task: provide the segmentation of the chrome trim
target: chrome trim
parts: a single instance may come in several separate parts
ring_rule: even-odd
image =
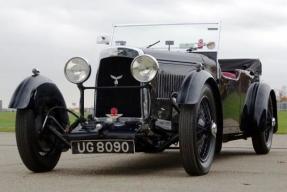
[[[250,74],[250,71],[239,69],[234,70],[238,72],[237,78],[236,76],[236,79],[230,78],[223,75],[221,76],[225,79],[236,81],[240,81],[239,80],[241,76],[241,74],[243,74],[247,75],[250,79],[254,79],[255,76]]]
[[[100,55],[99,65],[102,59],[114,56],[117,56],[112,54],[113,55],[108,54],[109,52],[109,50],[114,50],[119,48],[126,49],[130,49],[136,51],[137,51],[138,55],[143,55],[144,53],[141,49],[135,48],[126,47],[118,46],[119,47],[114,47],[108,48],[102,51]],[[140,107],[141,105],[141,117],[120,117],[119,120],[130,121],[137,121],[144,122],[144,118],[143,107],[143,100],[142,96],[143,92],[143,89],[140,89],[141,102]],[[109,117],[96,117],[96,113],[97,101],[96,96],[97,98],[97,91],[95,88],[94,101],[94,116],[95,120],[100,121],[107,121],[105,120]],[[95,83],[97,87],[98,77],[99,67],[96,74],[96,81]],[[142,83],[140,83],[140,85],[145,85]]]
[[[141,112],[141,118],[144,119],[144,110],[143,97],[143,89],[140,89],[140,100],[141,104],[140,102]],[[140,83],[140,85],[143,85],[143,83]]]
[[[118,76],[110,75],[110,76],[114,81],[114,86],[117,86],[118,84],[118,80],[119,80],[124,76],[122,75]]]
[[[88,80],[91,74],[91,66],[88,62],[88,61],[81,57],[74,57],[70,58],[65,64],[64,69],[64,74],[67,80],[72,83],[75,84],[79,84],[83,83]],[[89,69],[86,79],[83,80],[79,82],[74,82],[70,80],[67,74],[66,68],[67,66],[73,59],[80,59],[87,64],[87,65]]]
[[[117,119],[122,122],[131,121],[138,121],[143,123],[144,122],[143,118],[133,117],[121,117]],[[109,117],[95,117],[94,119],[97,121],[101,122],[105,122],[107,121]]]
[[[249,78],[254,79],[255,77],[255,75],[252,75],[250,71],[245,70],[241,70],[241,72],[249,77]]]
[[[273,116],[272,121],[272,127],[273,129],[276,125],[276,120]]]
[[[121,55],[120,54],[120,49],[132,50],[137,52],[137,56],[143,55],[144,53],[142,49],[131,47],[119,46],[115,46],[113,47],[112,47],[105,49],[102,51],[101,51],[100,55],[99,60],[110,57],[115,56],[123,56]]]
[[[151,55],[147,54],[142,54],[144,55],[139,55],[133,59],[133,60],[130,67],[130,71],[132,75],[134,78],[135,79],[140,82],[145,83],[147,83],[151,81],[157,76],[159,69],[159,64],[157,59]],[[141,81],[134,76],[133,69],[132,70],[134,62],[140,57],[143,56],[141,57],[145,56],[148,57],[152,59],[156,65],[157,68],[155,76],[150,80],[148,81]]]
[[[147,24],[149,23],[143,24],[118,24],[113,26],[114,28],[117,27],[129,27],[146,26],[159,26],[172,25],[170,26],[175,25],[175,26],[178,25],[219,25],[218,27],[220,28],[220,22],[183,22],[181,23],[155,23],[151,24],[153,23]]]
[[[239,81],[242,72],[242,70],[234,70],[237,71],[239,74],[237,76],[236,79],[232,78],[223,75],[223,73],[222,73],[222,78],[224,78],[224,79],[232,80],[232,81]],[[224,72],[224,71],[223,72]]]
[[[211,132],[214,137],[216,137],[217,133],[217,126],[215,122],[212,122],[212,124],[210,128],[211,128]]]
[[[147,119],[150,115],[151,111],[150,113],[151,106],[151,102],[150,98],[151,98],[149,89],[145,88],[143,88],[142,93],[143,96],[141,100],[142,104],[143,111],[142,112],[143,119]],[[144,104],[144,103],[146,100],[146,108]]]

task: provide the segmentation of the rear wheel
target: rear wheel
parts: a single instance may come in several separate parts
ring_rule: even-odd
[[[256,153],[259,154],[265,154],[269,153],[270,150],[272,145],[272,141],[274,129],[276,121],[275,117],[274,119],[273,108],[274,107],[273,105],[271,96],[270,95],[268,102],[267,117],[263,119],[266,122],[263,122],[263,128],[265,131],[257,133],[252,136],[252,141],[253,147]]]
[[[203,175],[209,172],[210,168],[212,164],[215,152],[216,144],[217,125],[216,116],[216,110],[215,103],[211,88],[207,85],[205,85],[201,93],[201,97],[199,102],[195,105],[190,106],[186,105],[182,106],[180,114],[179,129],[179,136],[180,150],[182,158],[183,166],[186,172],[190,175]]]
[[[16,138],[18,150],[21,158],[26,167],[30,170],[34,172],[44,172],[51,171],[56,165],[60,157],[61,153],[61,144],[59,140],[47,129],[42,130],[42,125],[45,119],[47,109],[44,105],[43,107],[35,110],[29,109],[21,109],[17,110],[16,121]],[[48,120],[46,126],[51,126],[54,124]]]

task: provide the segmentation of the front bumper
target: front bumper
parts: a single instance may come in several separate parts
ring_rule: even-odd
[[[89,121],[91,122],[82,123],[80,124],[69,133],[64,136],[68,141],[83,140],[87,140],[108,139],[118,139],[135,140],[137,136],[141,135],[139,132],[140,128],[142,127],[142,123],[138,122],[119,122],[121,121],[110,123],[92,121]]]
[[[111,140],[133,140],[135,144],[135,152],[146,151],[161,151],[167,148],[172,144],[178,142],[178,134],[157,129],[150,129],[154,127],[149,124],[144,122],[142,119],[130,121],[125,121],[119,119],[115,121],[100,121],[92,118],[84,119],[80,117],[70,126],[64,127],[53,117],[48,114],[43,125],[43,131],[47,128],[57,137],[62,141],[61,149],[65,151],[71,148],[71,143],[74,141]],[[49,120],[55,123],[49,123],[46,128],[46,122]]]

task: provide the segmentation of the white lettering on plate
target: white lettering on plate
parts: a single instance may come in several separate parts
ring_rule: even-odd
[[[79,153],[84,153],[85,151],[85,144],[83,143],[78,142],[77,145]],[[82,143],[82,148],[81,146]]]
[[[94,151],[94,147],[92,142],[87,142],[86,144],[86,148],[89,153],[92,153]]]

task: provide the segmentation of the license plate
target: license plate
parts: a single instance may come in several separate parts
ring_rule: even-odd
[[[74,141],[71,143],[72,153],[75,154],[80,154],[99,153],[133,153],[135,152],[135,148],[134,141],[132,140],[82,140],[78,141]]]

